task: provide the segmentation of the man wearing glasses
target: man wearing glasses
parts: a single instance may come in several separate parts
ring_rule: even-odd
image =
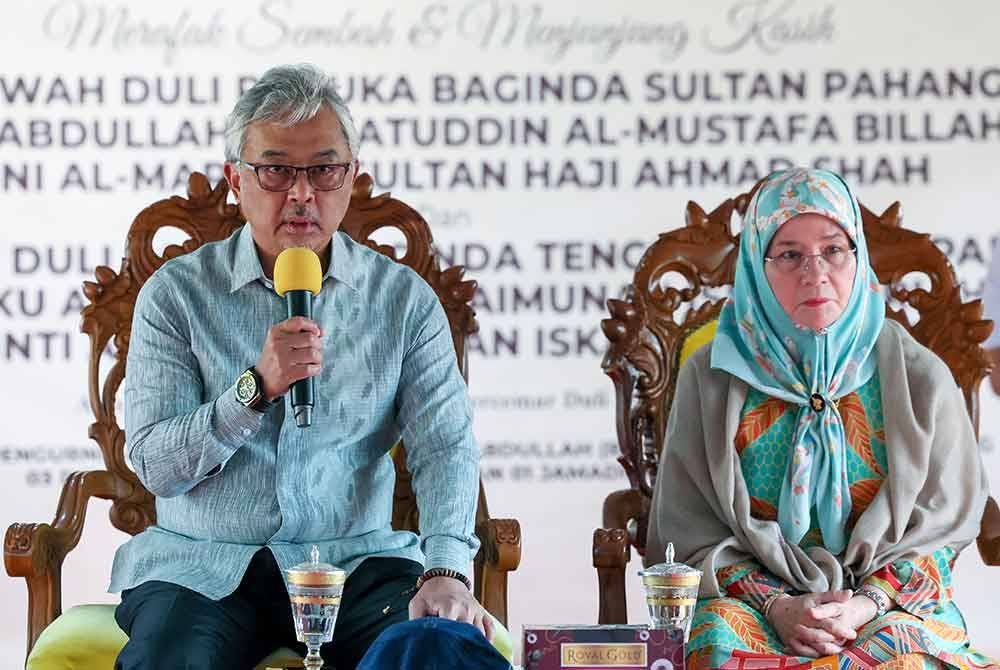
[[[479,544],[472,529],[478,492],[478,448],[472,435],[470,402],[456,362],[447,319],[434,292],[417,274],[338,233],[358,169],[359,138],[352,119],[329,77],[309,65],[272,68],[238,100],[226,123],[226,177],[248,223],[229,238],[169,261],[146,282],[136,302],[124,391],[127,455],[141,481],[156,497],[157,523],[122,546],[116,554],[110,590],[123,592],[115,619],[131,639],[118,657],[116,668],[250,668],[277,647],[297,644],[281,570],[306,560],[314,543],[325,561],[349,571],[333,642],[322,653],[340,670],[356,667],[375,638],[392,624],[418,618],[420,639],[456,635],[481,647],[483,662],[466,667],[509,667],[472,626],[492,636],[490,619],[471,594],[467,571]],[[320,256],[324,277],[311,320],[285,317],[283,300],[273,292],[272,275],[277,254],[289,247],[309,247]],[[421,536],[390,527],[394,472],[388,450],[403,437],[421,512]],[[283,398],[293,381],[316,378],[316,404],[311,428],[300,430]],[[381,667],[374,649],[363,667]]]

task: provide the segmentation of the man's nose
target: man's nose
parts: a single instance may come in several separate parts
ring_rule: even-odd
[[[303,170],[296,173],[295,179],[291,187],[288,192],[288,197],[295,201],[307,201],[312,199],[314,195],[314,190],[308,179],[307,173]]]

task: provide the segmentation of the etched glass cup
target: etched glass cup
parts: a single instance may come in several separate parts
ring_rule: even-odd
[[[308,653],[304,661],[304,667],[310,670],[319,670],[324,665],[319,652],[322,644],[331,641],[340,605],[346,575],[345,571],[335,566],[319,561],[319,549],[314,545],[311,551],[311,560],[285,570],[286,587],[290,597],[293,620],[298,640],[306,645]]]
[[[651,628],[669,630],[686,643],[689,636],[691,623],[697,599],[702,572],[681,563],[674,562],[674,551],[673,544],[669,542],[665,554],[665,562],[653,566],[638,573],[644,586],[651,623]]]

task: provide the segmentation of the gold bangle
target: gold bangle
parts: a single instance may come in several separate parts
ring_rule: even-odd
[[[768,619],[770,610],[775,602],[780,599],[790,595],[782,591],[777,591],[768,595],[761,607],[761,612],[765,619]]]

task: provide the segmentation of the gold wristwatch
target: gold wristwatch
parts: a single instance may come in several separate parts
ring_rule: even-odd
[[[258,412],[264,413],[271,407],[273,403],[268,401],[263,394],[263,386],[261,378],[253,366],[251,366],[238,377],[236,383],[236,396],[240,403]]]

